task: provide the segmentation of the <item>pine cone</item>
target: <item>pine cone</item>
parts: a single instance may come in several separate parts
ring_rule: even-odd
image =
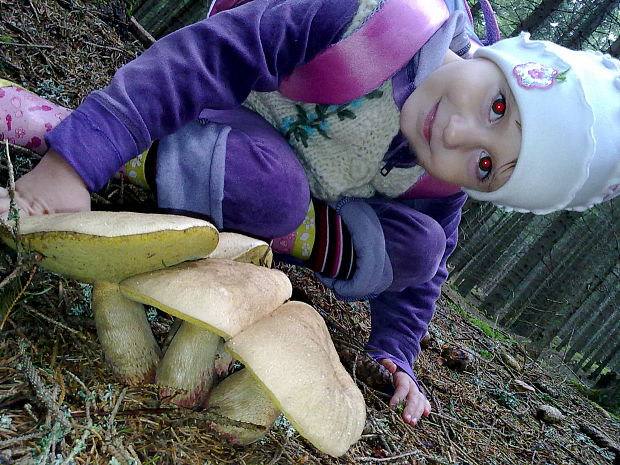
[[[608,437],[601,431],[594,427],[584,423],[580,423],[579,426],[582,432],[592,439],[594,443],[600,447],[605,448],[613,452],[617,455],[620,454],[620,445],[616,442],[613,441]]]
[[[564,415],[556,408],[549,405],[540,405],[536,412],[536,418],[550,424],[554,424],[559,423],[564,420]]]
[[[336,349],[344,366],[352,373],[354,372],[356,377],[370,387],[379,390],[383,390],[392,384],[392,377],[386,368],[381,365],[370,356],[363,352],[337,344]]]
[[[471,352],[461,348],[449,346],[444,346],[441,352],[441,356],[444,362],[447,367],[457,371],[465,371],[473,365],[474,361],[474,357]]]

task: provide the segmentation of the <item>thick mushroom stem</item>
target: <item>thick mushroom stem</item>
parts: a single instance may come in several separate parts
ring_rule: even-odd
[[[203,402],[214,383],[216,377],[215,362],[217,352],[221,345],[221,337],[206,329],[184,321],[167,350],[157,369],[156,378],[156,384],[161,388],[159,392],[160,396],[167,401],[182,407],[191,408]]]
[[[272,426],[280,414],[280,409],[272,402],[259,383],[247,369],[242,369],[226,378],[214,388],[209,399],[209,413],[215,418],[209,422],[209,426],[233,444],[246,445],[259,439],[265,435]]]
[[[93,286],[92,307],[99,340],[101,344],[107,361],[116,377],[121,381],[130,385],[136,385],[153,382],[157,365],[161,357],[161,352],[153,335],[142,304],[127,299],[120,292],[118,284],[104,281],[96,281]]]
[[[225,342],[223,338],[220,338],[219,344],[215,354],[215,373],[219,379],[226,377],[230,373],[231,367],[234,361],[233,357],[229,353],[225,348]]]
[[[172,403],[183,407],[192,408],[198,405],[204,405],[215,378],[221,378],[227,375],[233,359],[225,349],[223,339],[204,327],[190,327],[190,323],[184,322],[178,332],[171,338],[171,342],[157,371],[156,383],[161,387],[160,396]],[[209,259],[218,258],[233,260],[239,262],[270,266],[272,255],[269,245],[262,241],[234,233],[221,233],[217,248],[209,255]]]

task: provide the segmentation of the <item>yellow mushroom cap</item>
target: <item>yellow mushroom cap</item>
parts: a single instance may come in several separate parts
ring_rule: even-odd
[[[209,258],[221,258],[271,267],[273,256],[270,246],[264,241],[239,234],[230,232],[221,232],[219,236],[219,241],[216,249],[208,255]]]
[[[21,240],[25,248],[41,253],[45,257],[41,265],[51,271],[85,282],[100,280],[118,282],[127,277],[168,266],[207,255],[217,246],[218,232],[214,226],[203,220],[175,215],[90,211],[78,213],[46,215],[27,217],[20,220]],[[3,240],[10,246],[14,246],[10,238],[3,236]]]
[[[341,363],[323,319],[311,306],[300,302],[288,302],[236,335],[226,343],[227,349],[251,371],[264,387],[274,402],[299,432],[318,449],[333,456],[340,456],[360,438],[365,422],[366,410],[363,396]]]
[[[187,262],[165,269],[130,277],[120,283],[121,292],[129,298],[158,308],[182,319],[207,328],[225,338],[229,338],[277,308],[291,296],[292,287],[286,275],[280,271],[245,263],[222,259],[208,258],[191,262]]]

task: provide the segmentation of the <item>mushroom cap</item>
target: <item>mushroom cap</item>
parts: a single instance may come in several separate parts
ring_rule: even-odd
[[[309,305],[299,302],[288,302],[230,339],[226,344],[227,349],[259,380],[273,401],[295,427],[297,431],[321,451],[334,456],[339,456],[345,453],[350,446],[360,438],[365,422],[366,410],[363,396],[341,363],[322,317]]]
[[[226,232],[222,232],[219,236],[219,241],[215,250],[209,254],[208,258],[214,258],[229,259],[242,262],[271,267],[273,256],[270,246],[264,241],[236,233]]]
[[[208,329],[225,338],[229,338],[277,308],[291,296],[292,286],[285,274],[280,271],[245,263],[222,259],[208,258],[191,262],[185,262],[169,268],[130,277],[120,283],[121,292],[130,299],[156,307],[177,317]]]
[[[116,282],[130,276],[162,268],[207,255],[217,246],[218,233],[215,227],[206,221],[177,215],[147,214],[128,212],[112,212],[91,211],[78,213],[45,215],[27,217],[20,220],[21,241],[25,247],[43,254],[42,266],[49,270],[80,281],[92,283],[97,280]],[[1,237],[8,245],[14,246],[10,237]]]

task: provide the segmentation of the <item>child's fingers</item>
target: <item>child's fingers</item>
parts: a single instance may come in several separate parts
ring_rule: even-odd
[[[10,207],[10,200],[7,189],[1,188],[0,189],[0,218],[6,220],[8,216],[8,214]]]
[[[427,417],[430,415],[432,408],[430,402],[425,398],[424,400],[425,402],[423,415]]]
[[[388,359],[382,359],[380,363],[383,366],[392,374],[393,374],[397,371],[397,367],[395,363],[392,360]]]
[[[404,401],[408,400],[408,395],[409,391],[408,387],[403,383],[399,383],[401,384],[396,383],[394,387],[395,387],[394,393],[390,400],[389,405],[392,407],[399,404]]]
[[[406,423],[410,424],[415,425],[424,414],[426,400],[422,394],[416,389],[414,391],[410,391],[407,400],[407,405],[403,413],[403,419]]]

